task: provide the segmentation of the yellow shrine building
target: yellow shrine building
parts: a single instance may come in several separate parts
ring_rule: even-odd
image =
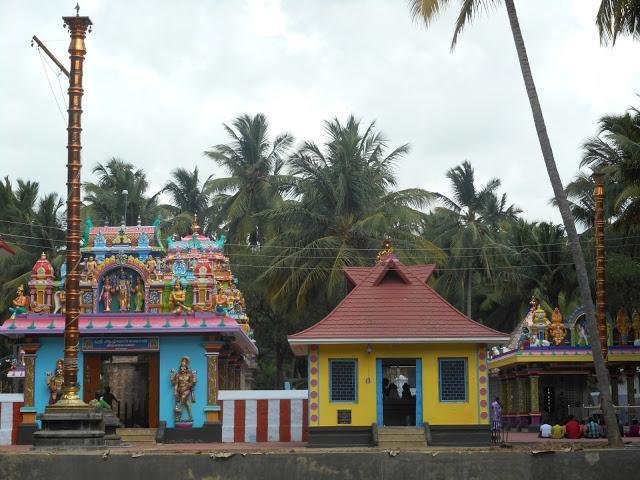
[[[288,341],[296,355],[306,355],[308,359],[309,399],[309,446],[376,445],[390,430],[411,432],[424,443],[425,439],[432,445],[456,445],[485,444],[490,441],[487,347],[506,341],[508,336],[475,322],[453,307],[426,283],[435,269],[435,265],[404,266],[388,247],[374,267],[348,267],[344,271],[351,290],[339,305],[321,321],[302,332],[289,336]]]

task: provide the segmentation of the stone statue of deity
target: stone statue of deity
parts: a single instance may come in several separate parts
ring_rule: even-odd
[[[126,312],[130,310],[130,282],[125,279],[120,279],[118,283],[118,287],[120,310],[122,312]]]
[[[110,283],[109,277],[105,277],[104,280],[103,286],[100,293],[99,297],[103,304],[104,308],[104,312],[111,312],[111,308],[113,293],[115,292],[115,288]]]
[[[634,336],[634,343],[639,342],[640,342],[640,312],[639,314],[637,310],[634,310],[632,314],[632,325]]]
[[[620,344],[625,345],[627,341],[632,325],[626,310],[622,307],[620,307],[616,315],[616,325],[618,332],[620,336]]]
[[[23,285],[19,285],[17,289],[17,296],[12,301],[12,306],[8,309],[12,319],[19,314],[26,314],[29,306],[29,299],[24,293],[24,289]]]
[[[135,311],[138,312],[144,312],[144,296],[145,298],[144,289],[139,281],[135,287],[133,292]]]
[[[97,269],[98,265],[96,261],[93,256],[90,256],[86,263],[84,275],[83,275],[86,280],[89,281],[93,281],[95,276],[95,272]]]
[[[185,356],[181,360],[179,370],[176,372],[173,368],[171,371],[171,382],[174,387],[174,391],[175,407],[174,411],[175,415],[175,421],[184,423],[193,421],[191,405],[196,402],[194,389],[197,381],[196,371],[190,369],[190,358]],[[186,419],[184,415],[186,409]]]
[[[563,323],[563,318],[561,312],[557,306],[552,313],[552,321],[549,331],[550,329],[551,336],[555,345],[558,346],[563,343],[566,336],[567,330]]]
[[[63,360],[59,359],[56,363],[56,368],[54,374],[48,374],[47,384],[50,391],[49,401],[48,402],[50,406],[58,402],[62,397],[63,392],[62,389],[64,381],[63,368]]]
[[[191,312],[192,310],[190,307],[186,306],[186,291],[182,287],[180,280],[176,280],[174,288],[169,297],[169,304],[170,308],[173,313],[180,314],[184,312]]]

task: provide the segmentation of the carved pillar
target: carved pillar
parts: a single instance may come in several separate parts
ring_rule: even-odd
[[[516,380],[518,395],[518,406],[517,410],[519,415],[523,416],[527,414],[528,412],[526,389],[527,388],[526,381],[525,377],[517,376]]]
[[[207,423],[220,423],[221,408],[218,402],[218,393],[220,385],[219,364],[219,354],[224,342],[218,341],[208,341],[203,344],[207,361],[207,404],[204,409]]]
[[[537,426],[540,425],[540,421],[541,413],[540,415],[539,392],[539,375],[533,375],[529,377],[530,399],[530,411],[531,425]]]
[[[514,410],[513,406],[514,404],[512,379],[508,377],[505,380],[506,389],[505,387],[505,409],[507,414],[512,414]]]
[[[18,441],[19,444],[31,444],[31,437],[33,433],[37,428],[36,418],[35,397],[36,359],[36,353],[40,346],[36,343],[25,344],[19,345],[19,350],[24,351],[25,376],[24,381],[24,404],[20,409],[22,416],[22,421],[19,426]]]

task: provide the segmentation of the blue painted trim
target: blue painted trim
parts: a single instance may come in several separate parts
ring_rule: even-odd
[[[439,403],[467,403],[469,398],[468,389],[468,361],[467,357],[447,357],[443,358],[438,358],[438,369],[439,377],[438,381],[439,387]],[[461,359],[464,363],[464,376],[465,398],[464,400],[443,400],[442,395],[442,364],[447,361],[451,361],[453,360],[460,361]]]
[[[21,413],[37,413],[37,411],[36,407],[21,407],[20,410]]]
[[[416,374],[416,410],[415,414],[416,420],[416,426],[422,426],[423,422],[423,390],[422,367],[422,358],[417,358],[415,362]]]
[[[377,415],[377,425],[381,427],[383,426],[383,420],[384,416],[383,407],[384,395],[382,381],[383,376],[382,363],[382,359],[377,357],[376,362],[376,389],[377,393],[376,397]]]
[[[213,411],[219,411],[221,410],[221,406],[219,405],[206,405],[203,410],[206,412]]]
[[[358,360],[350,358],[337,358],[335,359],[329,359],[329,403],[358,403]],[[354,400],[333,400],[333,392],[332,394],[333,387],[333,383],[332,366],[333,362],[351,362],[354,366],[354,374],[353,378],[354,386]]]

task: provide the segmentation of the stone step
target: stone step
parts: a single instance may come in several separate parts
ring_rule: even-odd
[[[387,434],[378,436],[379,442],[388,441],[413,441],[418,442],[425,441],[425,434],[413,434],[409,435],[405,434]]]
[[[378,429],[378,446],[383,448],[398,449],[417,449],[426,447],[427,443],[426,442],[424,427],[383,427]]]
[[[426,441],[421,442],[401,441],[394,441],[392,442],[379,442],[378,446],[381,448],[392,449],[419,449],[427,447]]]

